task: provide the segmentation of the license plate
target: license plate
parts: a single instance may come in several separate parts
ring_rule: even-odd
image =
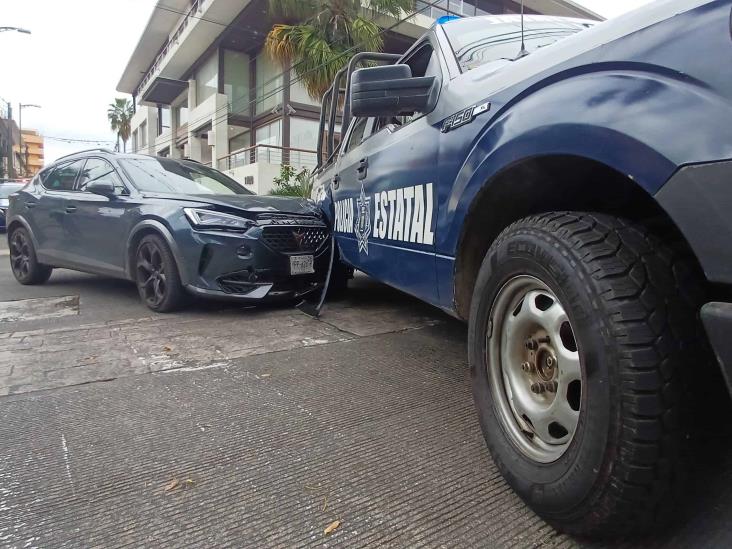
[[[310,274],[314,273],[314,255],[299,255],[297,256],[290,256],[290,271],[291,275]]]

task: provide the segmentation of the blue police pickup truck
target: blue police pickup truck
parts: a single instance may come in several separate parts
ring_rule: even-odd
[[[682,485],[687,386],[730,385],[732,368],[732,0],[661,0],[609,22],[528,16],[501,16],[440,20],[404,55],[359,54],[339,73],[323,101],[315,191],[331,221],[342,266],[333,270],[336,281],[353,267],[469,322],[469,361],[476,406],[487,445],[507,481],[534,510],[558,528],[572,534],[614,536],[649,531],[669,517]]]

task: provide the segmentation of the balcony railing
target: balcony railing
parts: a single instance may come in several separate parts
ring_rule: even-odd
[[[296,148],[287,148],[279,146],[260,144],[238,150],[218,160],[218,168],[221,170],[228,170],[260,162],[278,165],[286,164],[300,169],[304,168],[313,169],[317,163],[317,155],[316,151]]]
[[[193,0],[191,6],[175,31],[170,37],[160,52],[156,57],[149,69],[138,86],[136,95],[139,97],[142,92],[158,70],[164,59],[172,48],[178,43],[178,40],[194,15],[201,10],[201,5],[206,0]]]

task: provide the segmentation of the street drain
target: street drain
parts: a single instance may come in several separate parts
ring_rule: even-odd
[[[74,296],[67,296],[29,299],[12,301],[6,301],[0,302],[0,323],[10,322],[40,320],[45,319],[76,315],[79,315],[79,295]]]

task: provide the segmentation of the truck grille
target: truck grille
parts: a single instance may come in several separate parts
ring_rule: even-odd
[[[270,248],[276,251],[285,253],[296,252],[314,252],[320,248],[327,239],[328,235],[327,229],[322,227],[297,227],[274,226],[264,228],[263,232],[262,239]]]

